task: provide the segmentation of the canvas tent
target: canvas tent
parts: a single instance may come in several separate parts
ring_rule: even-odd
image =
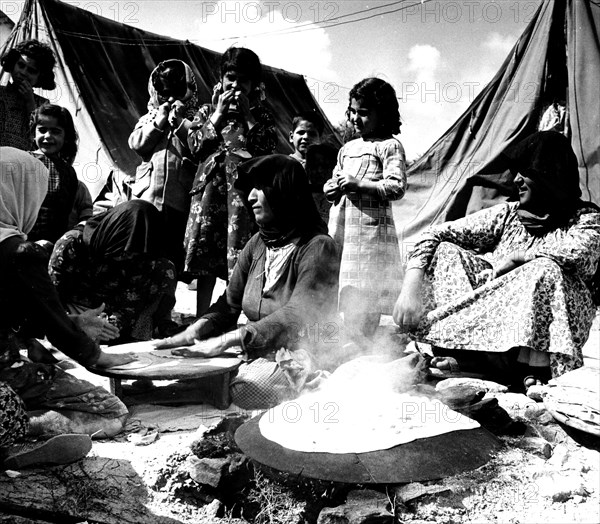
[[[600,205],[600,2],[593,0],[544,0],[530,23],[495,76],[452,127],[420,158],[409,169],[409,189],[396,208],[396,222],[402,241],[403,256],[408,253],[418,233],[430,224],[457,218],[511,197],[512,179],[499,154],[508,146],[535,131],[542,112],[551,102],[562,101],[566,103],[570,138],[578,159],[583,198]]]
[[[114,21],[56,0],[26,0],[20,19],[1,51],[31,37],[49,43],[57,57],[57,90],[40,93],[52,102],[67,107],[74,116],[80,137],[80,149],[75,167],[79,175],[96,194],[113,170],[119,179],[133,175],[140,160],[128,147],[127,139],[139,117],[145,113],[148,99],[147,82],[151,71],[160,61],[170,58],[178,58],[189,64],[196,74],[200,101],[210,101],[221,55],[193,44],[140,30]],[[279,69],[264,66],[264,81],[268,97],[266,103],[275,116],[279,141],[278,152],[291,152],[288,136],[292,117],[299,111],[317,111],[325,123],[325,132],[334,135],[333,128],[319,107],[302,76]],[[8,74],[1,78],[6,82]]]

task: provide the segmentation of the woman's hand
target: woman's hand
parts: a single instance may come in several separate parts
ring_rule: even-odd
[[[27,80],[23,79],[15,83],[20,96],[24,99],[25,103],[25,107],[27,112],[32,112],[36,106],[33,88]]]
[[[339,187],[344,193],[355,192],[361,189],[361,184],[359,180],[355,177],[351,175],[341,173],[343,174],[338,175],[337,179],[337,183]]]
[[[200,341],[201,340],[196,340],[195,344],[189,348],[176,349],[172,351],[172,355],[187,357],[214,357],[223,353],[232,346],[241,345],[241,336],[238,330],[234,330],[215,337]]]
[[[232,88],[228,90],[220,93],[217,99],[216,107],[210,119],[213,124],[217,129],[220,128],[222,120],[223,120],[229,111],[229,107],[235,100],[235,92]]]
[[[343,195],[342,191],[334,179],[330,179],[325,182],[323,188],[324,194],[329,201],[335,201]]]
[[[515,250],[506,257],[500,260],[494,267],[493,277],[496,278],[501,276],[532,260],[532,257],[530,257],[526,254],[525,250]]]
[[[237,104],[238,110],[247,124],[249,129],[250,129],[257,123],[253,116],[250,109],[250,103],[248,98],[245,94],[241,92],[237,92],[235,100]]]
[[[153,344],[157,349],[164,349],[182,346],[194,345],[197,341],[207,337],[213,331],[212,323],[206,319],[200,319],[189,326],[182,332],[170,337],[154,341]]]
[[[106,314],[104,313],[105,305],[104,303],[96,309],[90,309],[78,314],[70,315],[70,317],[79,328],[83,331],[93,340],[101,343],[116,339],[120,334],[119,329],[108,321]]]
[[[417,327],[423,316],[424,308],[421,291],[424,272],[422,269],[408,269],[405,275],[404,281],[400,295],[393,309],[393,319],[400,328],[401,332],[408,332],[413,330]]]
[[[178,129],[182,122],[185,115],[185,104],[178,100],[174,100],[171,106],[168,118],[168,122],[172,129]]]
[[[159,106],[157,114],[154,120],[154,125],[157,129],[161,130],[165,130],[165,129],[169,123],[169,116],[171,109],[171,105],[168,101]]]
[[[100,356],[96,363],[94,365],[95,367],[104,369],[124,365],[138,360],[138,356],[136,354],[132,353],[114,354],[101,351]]]

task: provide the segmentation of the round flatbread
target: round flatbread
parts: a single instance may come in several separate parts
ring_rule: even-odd
[[[285,402],[263,414],[259,422],[259,429],[264,437],[288,449],[305,452],[348,453],[363,453],[386,449],[421,438],[425,438],[459,430],[467,430],[479,427],[477,422],[454,411],[438,400],[406,393],[389,393],[383,398],[379,395],[366,395],[364,390],[354,391],[350,388],[345,392],[326,390],[307,394],[296,400]]]

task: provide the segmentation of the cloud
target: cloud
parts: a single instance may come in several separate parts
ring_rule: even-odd
[[[502,35],[496,32],[494,32],[487,36],[489,37],[483,42],[483,47],[491,52],[496,54],[500,54],[504,56],[508,54],[514,45],[516,41],[516,37],[513,35]]]
[[[414,81],[421,82],[428,82],[434,80],[440,63],[441,55],[440,51],[436,48],[427,44],[423,45],[419,44],[411,47],[408,53],[408,65],[407,70],[415,74],[410,76]]]
[[[260,2],[244,2],[223,0],[218,2],[203,2],[201,12],[194,22],[195,32],[194,43],[221,52],[233,45],[247,47],[256,52],[263,63],[315,78],[337,81],[339,77],[332,67],[331,42],[326,30],[310,22],[302,21],[304,14],[299,3]]]

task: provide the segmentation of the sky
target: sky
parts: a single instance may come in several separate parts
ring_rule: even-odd
[[[68,3],[114,20],[148,31],[186,40],[220,52],[232,45],[247,47],[255,51],[263,63],[304,75],[311,91],[333,124],[343,122],[350,87],[365,77],[377,76],[391,83],[397,91],[403,123],[401,138],[409,160],[418,158],[448,129],[492,78],[531,19],[542,0],[390,0],[370,1],[344,0],[267,0],[263,1],[129,0],[81,0]],[[23,5],[23,0],[0,0],[0,9],[16,22]]]

